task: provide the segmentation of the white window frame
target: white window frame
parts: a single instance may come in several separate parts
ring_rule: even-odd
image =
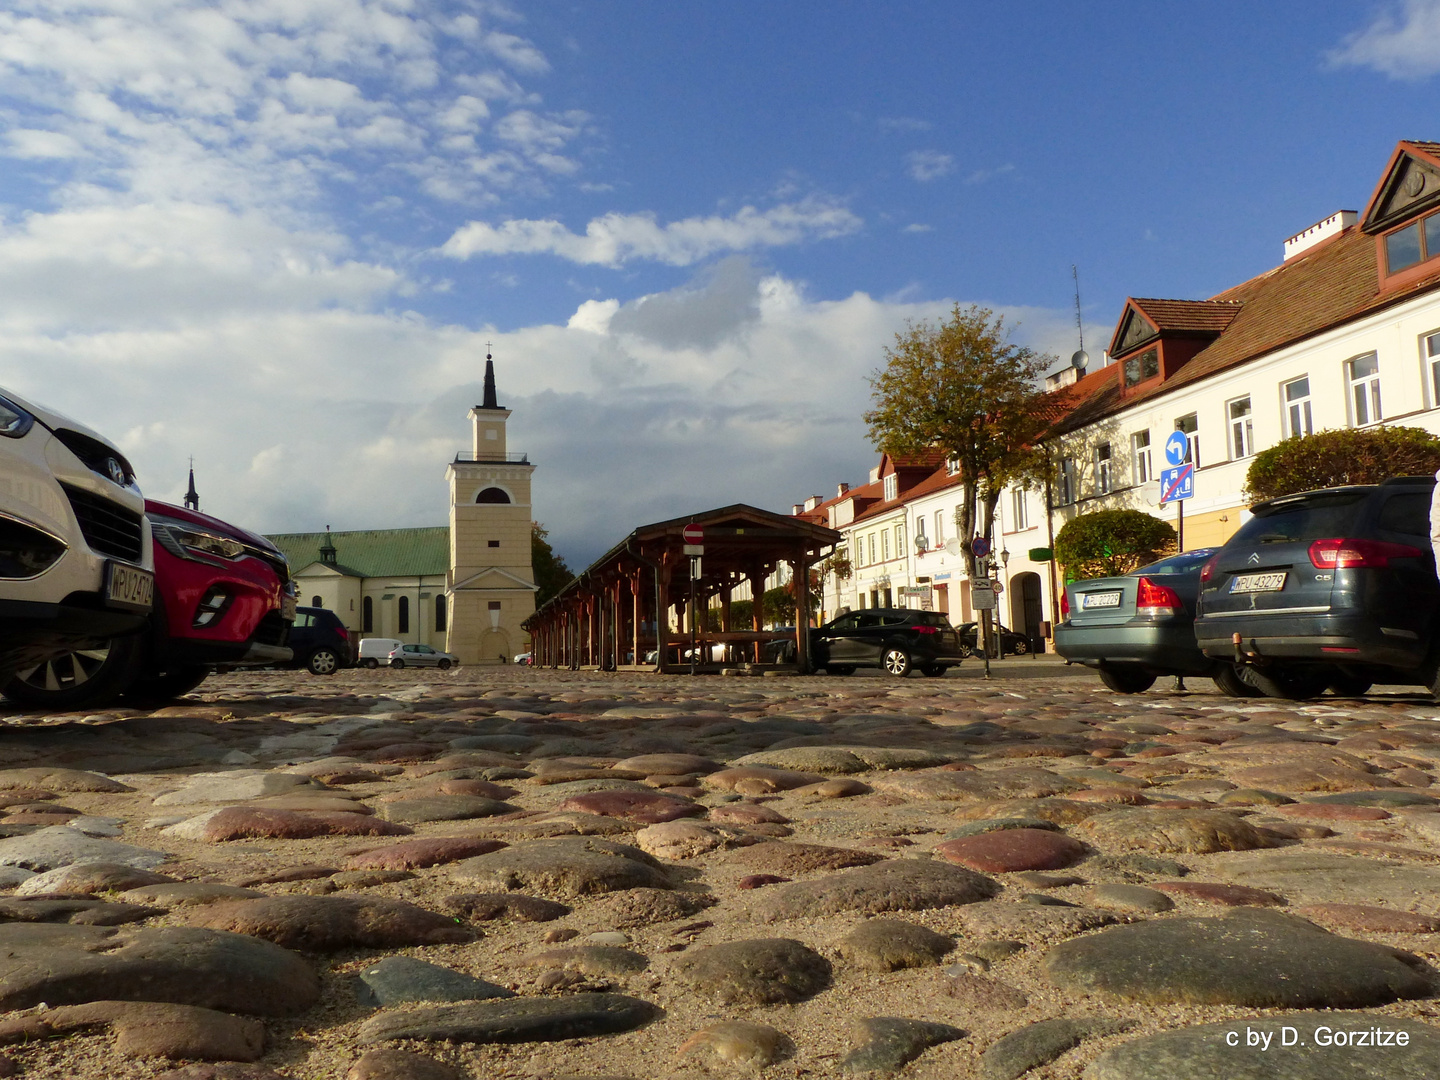
[[[1287,437],[1308,436],[1314,433],[1312,400],[1313,396],[1308,374],[1286,381],[1280,385],[1281,403],[1285,419],[1285,429]],[[1291,396],[1291,389],[1302,383],[1306,384],[1304,393],[1298,396]]]
[[[1251,396],[1247,395],[1225,402],[1225,408],[1231,460],[1240,460],[1254,455],[1255,449],[1253,429],[1253,408]],[[1237,416],[1235,412],[1236,407],[1243,404],[1244,412]]]
[[[1022,487],[1012,488],[1011,496],[1010,519],[1011,531],[1020,531],[1028,528],[1028,519],[1026,489]]]
[[[895,554],[897,558],[902,558],[906,556],[905,538],[906,528],[903,522],[895,525],[894,529],[895,535]]]
[[[1111,444],[1107,442],[1096,445],[1094,452],[1095,492],[1096,496],[1109,494],[1113,489],[1113,476],[1112,467],[1113,453]]]
[[[1059,505],[1070,505],[1078,501],[1078,493],[1076,481],[1076,466],[1074,457],[1065,457],[1060,460],[1058,480],[1059,492]]]
[[[869,564],[873,565],[876,561],[876,544],[875,535],[873,532],[868,535],[868,544]]]
[[[889,549],[890,541],[890,537],[889,530],[883,528],[880,530],[881,548],[881,562],[887,561],[891,558]]]
[[[934,543],[937,548],[943,546],[945,539],[945,518],[943,509],[934,511]]]
[[[892,501],[898,497],[898,474],[892,473],[884,477],[883,482],[883,495],[885,501]]]
[[[1422,357],[1428,372],[1427,382],[1428,390],[1431,395],[1431,408],[1440,408],[1440,329],[1421,336],[1420,343]]]
[[[1149,429],[1131,434],[1132,464],[1135,485],[1146,483],[1154,478],[1153,461]]]
[[[1192,412],[1175,419],[1175,430],[1185,433],[1189,447],[1189,462],[1197,469],[1201,467],[1200,444],[1200,437],[1198,427],[1198,413]],[[1186,431],[1182,424],[1191,420],[1194,424],[1194,430]]]
[[[1381,400],[1380,370],[1377,353],[1371,352],[1345,361],[1345,371],[1347,383],[1347,400],[1350,409],[1352,426],[1363,427],[1380,423],[1383,419]],[[1362,375],[1356,375],[1356,366],[1363,363],[1373,367],[1372,371]]]

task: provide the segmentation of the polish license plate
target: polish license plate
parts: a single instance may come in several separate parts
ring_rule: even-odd
[[[1287,577],[1287,572],[1262,573],[1237,575],[1231,580],[1229,593],[1248,593],[1278,591],[1282,589]]]
[[[1119,590],[1110,592],[1096,592],[1083,594],[1082,605],[1083,609],[1104,608],[1111,608],[1119,606],[1121,594]]]
[[[297,614],[298,601],[296,597],[292,596],[283,596],[281,603],[281,616],[284,621],[293,622]]]
[[[151,572],[119,562],[107,562],[106,599],[108,606],[127,609],[148,611],[152,608],[154,597],[154,577]]]

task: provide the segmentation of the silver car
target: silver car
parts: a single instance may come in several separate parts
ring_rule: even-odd
[[[406,644],[388,653],[388,665],[393,668],[403,668],[409,666],[432,666],[444,670],[459,664],[459,658],[453,654],[437,650],[422,644]]]

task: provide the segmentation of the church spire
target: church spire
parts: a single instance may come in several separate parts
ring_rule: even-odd
[[[190,510],[199,512],[199,497],[195,487],[195,482],[192,457],[190,461],[188,489],[183,500],[183,505]]]
[[[489,343],[487,343],[486,365],[484,380],[484,392],[483,401],[480,408],[494,410],[500,409],[497,399],[493,360],[489,350]]]

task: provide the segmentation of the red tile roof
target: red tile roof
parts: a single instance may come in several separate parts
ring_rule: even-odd
[[[1239,313],[1238,301],[1205,300],[1201,301],[1131,297],[1128,303],[1139,309],[1161,332],[1188,332],[1219,333],[1225,330]]]

